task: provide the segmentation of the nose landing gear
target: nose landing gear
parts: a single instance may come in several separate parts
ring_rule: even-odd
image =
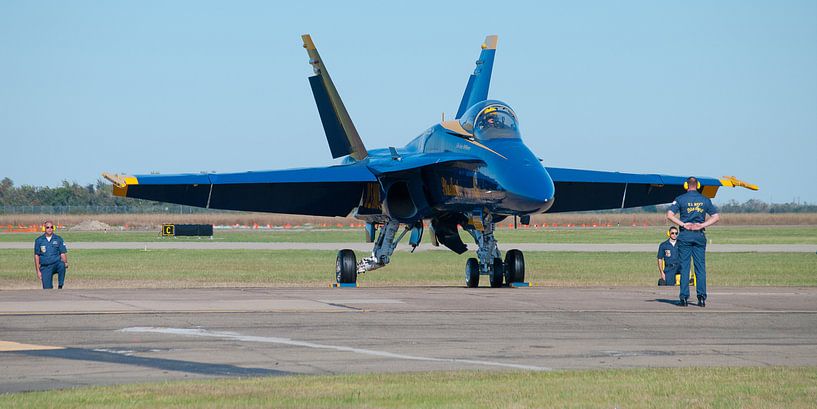
[[[517,249],[513,249],[506,252],[505,260],[506,284],[510,285],[510,283],[518,283],[525,282],[525,263],[523,253]]]
[[[477,287],[479,282],[479,275],[488,275],[491,288],[495,288],[517,282],[524,282],[525,276],[525,262],[521,251],[516,249],[509,250],[506,254],[504,262],[498,247],[497,242],[494,237],[494,225],[489,214],[484,216],[478,216],[481,223],[472,223],[464,228],[474,239],[478,247],[477,252],[477,258],[469,258],[466,264],[466,287],[471,288]],[[481,224],[481,230],[475,226]]]
[[[466,275],[466,287],[471,288],[476,288],[479,284],[480,268],[478,260],[475,258],[469,258],[466,263],[466,267],[465,271]]]
[[[507,252],[504,261],[499,258],[495,258],[489,276],[489,281],[492,288],[503,286],[503,278],[505,286],[511,286],[511,283],[525,283],[525,265],[523,253],[519,250],[513,249]],[[481,268],[479,262],[476,258],[469,258],[466,263],[465,275],[467,288],[474,288],[478,287]]]

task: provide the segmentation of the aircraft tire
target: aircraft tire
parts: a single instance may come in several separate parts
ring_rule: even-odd
[[[466,274],[466,287],[470,288],[474,288],[478,287],[480,274],[479,268],[479,264],[476,258],[469,258],[466,263],[465,276]]]
[[[493,264],[493,268],[489,276],[490,278],[490,284],[492,288],[502,287],[503,283],[504,273],[504,264],[501,258],[495,258]]]
[[[352,283],[356,283],[357,275],[357,266],[356,257],[354,251],[349,249],[343,249],[338,252],[336,263],[336,281],[341,284]]]
[[[506,274],[506,280],[508,285],[513,282],[525,282],[525,263],[522,251],[517,249],[513,249],[506,252],[505,263],[507,271]]]

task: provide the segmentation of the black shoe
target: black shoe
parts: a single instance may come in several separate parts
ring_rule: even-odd
[[[58,289],[62,289],[63,287],[64,286],[60,285],[59,284]]]
[[[703,297],[699,296],[698,299],[698,304],[696,304],[700,307],[704,307],[706,306],[705,299]]]
[[[686,299],[680,299],[678,305],[682,307],[687,307],[688,305],[688,300]]]

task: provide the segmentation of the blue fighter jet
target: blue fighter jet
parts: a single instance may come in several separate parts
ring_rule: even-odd
[[[342,158],[341,164],[325,167],[219,174],[136,175],[135,176],[102,174],[112,182],[114,195],[216,209],[322,216],[352,216],[365,222],[368,242],[374,242],[372,255],[357,261],[353,250],[339,250],[336,264],[337,283],[356,283],[358,275],[387,265],[399,241],[409,233],[409,244],[415,248],[421,241],[425,221],[429,221],[431,241],[435,245],[442,245],[459,254],[468,251],[457,230],[461,227],[472,236],[477,246],[476,257],[466,261],[465,282],[467,287],[478,287],[480,276],[488,276],[491,288],[525,280],[524,254],[516,249],[506,251],[503,259],[494,236],[495,224],[510,216],[528,225],[532,214],[626,208],[669,203],[682,192],[686,176],[609,172],[547,167],[522,141],[518,117],[510,106],[500,101],[487,99],[498,36],[488,36],[485,40],[474,72],[469,78],[455,118],[432,125],[402,148],[366,149],[310,36],[303,34],[302,39],[314,71],[309,80],[333,159]],[[703,194],[713,198],[720,186],[757,188],[731,177],[722,179],[698,177]]]

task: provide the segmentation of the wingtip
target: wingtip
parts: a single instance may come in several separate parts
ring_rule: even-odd
[[[126,197],[129,185],[138,185],[138,179],[134,176],[115,174],[111,174],[103,171],[102,176],[111,182],[113,187],[113,193],[115,196]]]
[[[760,189],[757,185],[743,181],[738,179],[734,176],[723,176],[723,180],[722,178],[721,181],[724,186],[735,187],[743,187],[753,191],[757,191]]]
[[[125,176],[117,174],[113,174],[105,172],[101,174],[103,178],[104,178],[111,182],[114,186],[117,186],[122,187],[127,185],[125,178]]]

